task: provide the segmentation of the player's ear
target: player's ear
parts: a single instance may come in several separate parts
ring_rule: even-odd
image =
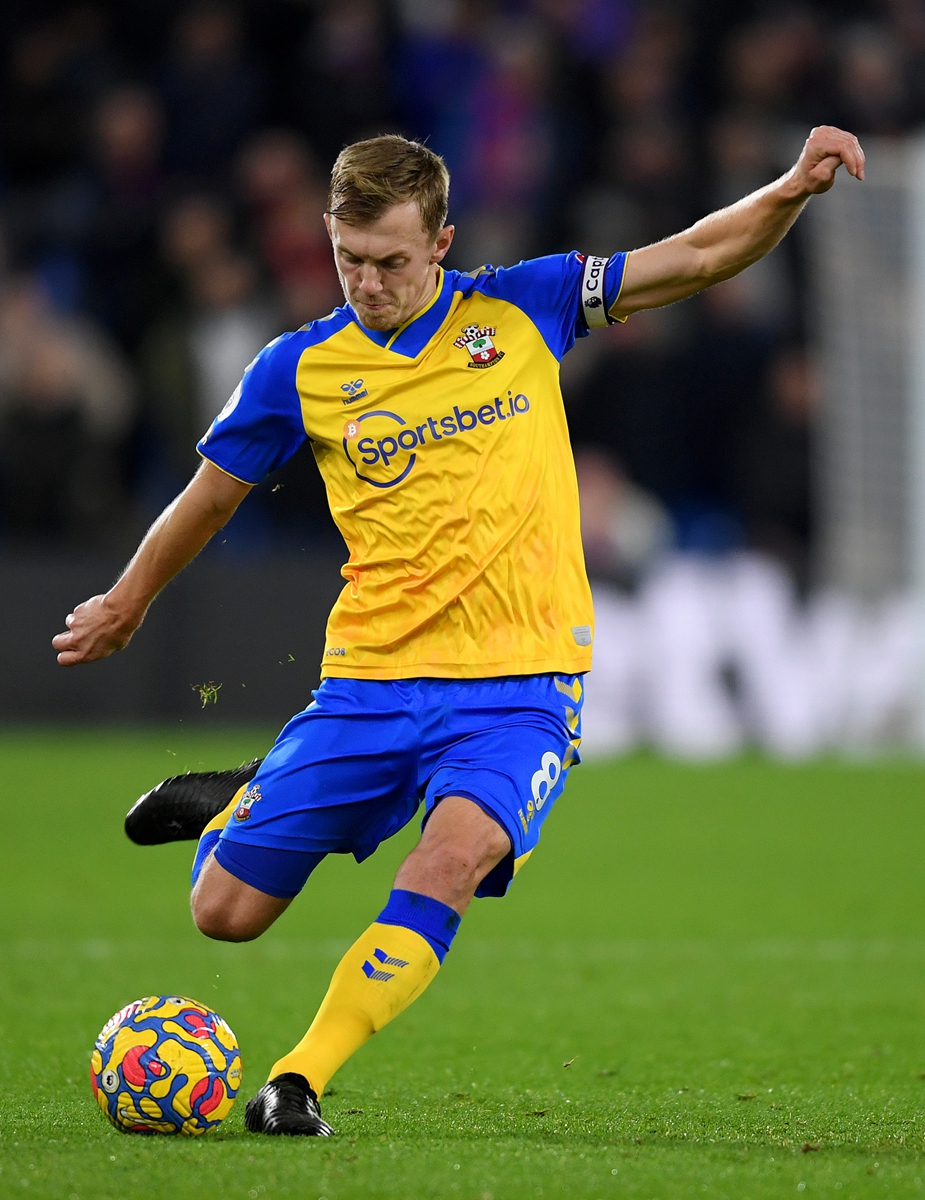
[[[438,263],[445,257],[452,243],[455,233],[455,226],[447,225],[441,230],[436,239],[430,261],[433,263]]]
[[[329,213],[325,212],[323,216],[324,221],[329,238],[333,241],[333,237],[331,217]]]

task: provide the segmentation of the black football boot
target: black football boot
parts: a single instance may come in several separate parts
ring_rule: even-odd
[[[277,1135],[327,1137],[332,1135],[334,1131],[322,1118],[317,1096],[302,1074],[288,1072],[282,1074],[265,1084],[247,1104],[245,1111],[245,1126],[250,1132]]]
[[[166,779],[138,799],[125,817],[125,832],[132,841],[140,845],[153,845],[184,840],[197,840],[207,824],[229,804],[237,792],[256,775],[263,759],[256,759],[235,769],[217,772],[189,773]]]

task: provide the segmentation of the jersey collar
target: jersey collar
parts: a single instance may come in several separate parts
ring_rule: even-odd
[[[348,306],[358,326],[367,337],[382,348],[409,358],[415,358],[426,346],[442,324],[450,308],[453,290],[442,267],[438,267],[438,280],[434,296],[424,309],[395,330],[383,331],[370,330],[360,323],[352,306]]]

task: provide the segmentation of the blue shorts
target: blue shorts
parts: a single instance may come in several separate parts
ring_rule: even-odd
[[[234,875],[269,895],[287,898],[297,894],[318,862],[328,853],[352,853],[360,862],[411,820],[423,800],[425,807],[424,824],[439,800],[453,794],[471,799],[503,827],[511,841],[512,852],[482,880],[477,896],[503,896],[518,867],[537,843],[541,826],[561,792],[570,766],[577,762],[583,689],[581,676],[543,675],[469,680],[420,679],[382,682],[328,677],[313,694],[314,702],[285,726],[222,833],[216,849],[217,862]]]

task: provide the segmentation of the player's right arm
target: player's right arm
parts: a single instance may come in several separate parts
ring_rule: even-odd
[[[190,484],[155,521],[123,575],[109,591],[83,602],[66,618],[67,629],[52,640],[60,665],[69,666],[98,660],[126,647],[158,592],[195,557],[215,533],[227,523],[251,488],[289,459],[307,438],[295,378],[297,365],[308,336],[304,331],[283,335],[266,346],[245,371],[242,381],[197,446],[204,460]]]
[[[154,522],[122,576],[108,592],[95,596],[80,604],[66,618],[67,629],[52,640],[59,664],[69,666],[95,661],[125,647],[143,620],[149,606],[161,589],[191,561],[207,543],[229,520],[252,486],[233,477],[205,460],[187,487]]]

